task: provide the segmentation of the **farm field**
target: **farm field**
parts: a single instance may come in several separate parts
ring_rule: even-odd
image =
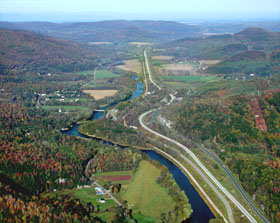
[[[220,78],[211,76],[163,76],[163,74],[160,78],[164,80],[171,81],[175,81],[190,82],[188,83],[193,82],[211,82],[220,80]]]
[[[83,90],[83,92],[91,95],[94,99],[99,100],[108,96],[112,96],[116,94],[118,90]]]
[[[173,209],[175,205],[175,203],[172,198],[168,193],[166,189],[160,186],[157,182],[158,177],[160,176],[161,170],[146,161],[141,161],[138,169],[134,176],[132,181],[126,188],[121,190],[121,195],[123,200],[127,200],[129,206],[133,209],[133,213],[137,214],[141,212],[141,215],[153,217],[159,217],[161,213],[165,213]]]
[[[162,66],[162,68],[168,70],[173,70],[171,71],[175,70],[175,71],[179,70],[188,71],[193,70],[193,66],[189,65],[191,64],[184,63],[180,63],[182,64],[166,64]]]
[[[186,88],[190,87],[184,82],[170,81],[164,81],[164,84],[168,85],[168,86],[176,88],[177,89]]]
[[[57,192],[57,194],[64,195],[69,195],[72,197],[78,198],[85,202],[89,202],[93,204],[98,206],[100,211],[104,210],[110,207],[116,207],[118,206],[113,200],[109,199],[108,200],[105,198],[108,198],[107,195],[97,195],[93,186],[88,188],[75,189],[69,190],[65,190]],[[106,201],[107,202],[102,204],[98,202],[98,199],[100,199],[103,198],[106,200]]]
[[[133,45],[137,45],[141,46],[154,45],[150,42],[131,42],[128,44]]]
[[[78,106],[66,106],[60,105],[62,106],[58,105],[60,106],[42,106],[43,109],[50,110],[57,110],[62,109],[62,110],[64,109],[66,111],[71,111],[82,110],[86,110],[87,108],[88,107]]]
[[[131,181],[132,177],[132,172],[130,171],[117,171],[113,172],[103,172],[95,174],[94,173],[93,179],[101,183],[105,181],[110,181],[114,183],[127,183]]]
[[[133,59],[135,60],[126,60],[122,61],[126,64],[125,65],[121,65],[117,66],[117,67],[126,71],[129,71],[137,73],[141,73],[142,71],[141,63],[140,63],[138,59]]]
[[[201,60],[201,62],[207,65],[214,65],[222,61],[220,60]]]
[[[170,56],[161,55],[157,56],[152,56],[152,59],[155,60],[170,60],[174,58],[175,57]]]
[[[104,70],[97,70],[96,73],[96,79],[105,79],[114,77],[118,77],[120,75],[110,72],[112,71]]]

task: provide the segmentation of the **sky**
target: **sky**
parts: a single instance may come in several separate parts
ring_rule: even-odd
[[[280,0],[0,0],[0,20],[3,21],[54,21],[93,21],[113,19],[151,19],[174,20],[203,19],[231,20],[236,19],[280,19]]]

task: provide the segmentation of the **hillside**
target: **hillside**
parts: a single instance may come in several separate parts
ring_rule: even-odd
[[[178,60],[221,60],[221,62],[215,65],[209,67],[209,69],[205,72],[226,74],[235,73],[241,73],[246,74],[255,73],[261,75],[267,75],[272,72],[277,71],[277,62],[279,65],[279,58],[272,55],[277,55],[279,48],[280,33],[270,32],[260,28],[252,27],[235,34],[216,35],[202,38],[187,38],[171,42],[167,44],[158,46],[158,48],[165,50],[165,55],[173,56]]]
[[[36,71],[44,73],[44,72],[61,71],[66,72],[70,71],[91,69],[96,66],[97,62],[104,52],[104,48],[84,46],[77,43],[70,42],[65,40],[57,39],[40,34],[28,31],[0,30],[0,48],[1,56],[0,54],[1,68],[2,72],[9,70],[15,72],[27,72]]]
[[[278,205],[280,200],[279,186],[280,142],[280,106],[280,81],[279,74],[271,77],[260,77],[249,80],[224,80],[213,82],[209,82],[198,88],[192,95],[188,97],[178,105],[174,104],[164,115],[173,121],[175,130],[186,137],[206,146],[209,150],[217,155],[238,177],[241,182],[244,189],[251,195],[253,200],[260,205],[261,209],[265,212],[267,217],[273,222],[279,222],[280,213]],[[186,91],[182,91],[186,96]]]
[[[38,22],[8,23],[10,22],[1,22],[0,27],[18,29],[30,30],[46,34],[55,37],[69,40],[85,42],[105,41],[114,42],[141,41],[147,41],[156,42],[169,41],[190,36],[195,37],[202,36],[203,26],[193,26],[176,22],[162,21],[137,21],[116,20],[112,21],[90,22],[62,23]]]

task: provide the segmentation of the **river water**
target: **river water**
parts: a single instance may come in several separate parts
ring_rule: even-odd
[[[203,200],[195,189],[191,184],[189,180],[182,172],[179,168],[167,159],[161,155],[151,150],[143,150],[142,152],[146,153],[151,159],[156,160],[162,164],[167,167],[170,172],[179,186],[186,194],[192,207],[193,211],[190,218],[185,222],[190,223],[208,223],[210,219],[215,218],[215,217],[209,208]],[[137,83],[136,88],[133,93],[126,101],[131,100],[138,97],[143,94],[144,90],[143,87],[143,83]],[[63,132],[69,135],[84,137],[89,138],[77,132],[79,128],[80,124],[75,124],[72,128]],[[91,118],[91,120],[97,120],[104,117],[104,111],[96,111]],[[105,110],[112,107],[118,103],[114,103],[108,106],[97,108],[100,110]],[[110,145],[112,143],[104,141],[102,140],[98,140]],[[134,75],[132,78],[135,80],[138,78]]]

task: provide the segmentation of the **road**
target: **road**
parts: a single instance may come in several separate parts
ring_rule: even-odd
[[[147,115],[157,110],[158,109],[153,109],[151,110],[146,112],[140,115],[139,120],[140,125],[146,130],[151,133],[170,142],[179,147],[189,154],[196,163],[212,181],[229,199],[233,203],[234,203],[239,210],[248,218],[250,222],[254,223],[258,223],[257,222],[251,214],[234,198],[220,183],[212,174],[200,161],[189,149],[180,143],[174,140],[155,131],[146,126],[143,122],[143,118]],[[158,108],[159,109],[162,107]]]
[[[156,87],[160,90],[161,90],[161,87],[160,87],[153,81],[151,72],[150,71],[148,60],[146,52],[147,50],[144,51],[145,62],[147,70],[149,77],[150,82]]]
[[[215,160],[226,172],[236,187],[242,195],[247,202],[251,207],[265,223],[270,223],[270,221],[266,219],[266,218],[255,206],[241,186],[239,184],[235,178],[231,173],[227,167],[223,164],[221,160],[220,160],[213,154],[207,149],[203,146],[198,144],[187,138],[181,135],[177,134],[176,135],[188,141],[190,141],[196,146]]]
[[[161,107],[159,108],[150,110],[140,115],[139,120],[140,125],[149,132],[154,134],[178,146],[181,148],[191,156],[197,164],[206,174],[216,185],[236,206],[249,220],[249,221],[254,223],[257,222],[251,214],[233,197],[220,183],[211,173],[200,161],[189,149],[180,143],[174,140],[155,131],[146,126],[143,122],[143,118],[147,115],[156,110],[161,109]],[[145,49],[144,53],[145,61],[150,81],[150,82],[160,90],[161,88],[153,81],[150,70],[146,51]],[[241,191],[242,189],[236,181],[234,182],[240,187]],[[174,99],[170,94],[172,102]],[[247,202],[251,205],[251,204],[254,206],[252,202]],[[172,103],[170,103],[166,105],[170,105]],[[255,206],[254,210],[257,210]],[[246,195],[244,191],[242,192]],[[244,197],[247,201],[249,200],[248,198],[248,200]],[[223,163],[222,166],[224,167]],[[258,211],[255,212],[257,212],[259,215]]]
[[[145,97],[148,93],[148,85],[146,75],[145,65],[144,64],[146,63],[143,63],[143,71],[145,79],[145,87],[146,85],[145,94],[144,92],[143,97]]]
[[[100,184],[95,181],[94,181],[92,185],[95,185],[100,188],[113,200],[121,207],[122,207],[122,204],[113,196],[109,190],[105,190]]]
[[[173,131],[173,132],[176,136],[181,138],[185,140],[190,142],[208,155],[215,160],[220,167],[224,169],[227,174],[228,175],[235,186],[250,206],[265,223],[270,223],[270,222],[259,210],[254,204],[240,185],[235,178],[231,173],[229,169],[225,166],[221,160],[219,159],[212,153],[206,148],[202,145],[201,145],[186,137],[177,133],[178,132]],[[156,123],[157,115],[159,114],[160,110],[159,110],[153,114],[153,119]]]
[[[187,169],[176,159],[167,153],[163,151],[158,148],[153,146],[154,150],[161,154],[162,154],[174,163],[182,170],[188,175],[191,180],[211,205],[219,215],[223,217],[224,221],[227,223],[228,221],[221,212],[216,206],[209,196],[208,196],[204,190],[195,179]],[[182,155],[181,156],[182,158],[192,166],[194,167],[197,172],[201,175],[206,182],[215,192],[223,202],[224,203],[228,213],[230,221],[230,223],[234,223],[234,219],[233,217],[231,208],[229,204],[223,196],[209,180],[201,171],[195,164],[186,157]]]
[[[94,71],[94,79],[83,85],[84,86],[86,86],[95,82],[96,78],[96,76],[97,66]]]

